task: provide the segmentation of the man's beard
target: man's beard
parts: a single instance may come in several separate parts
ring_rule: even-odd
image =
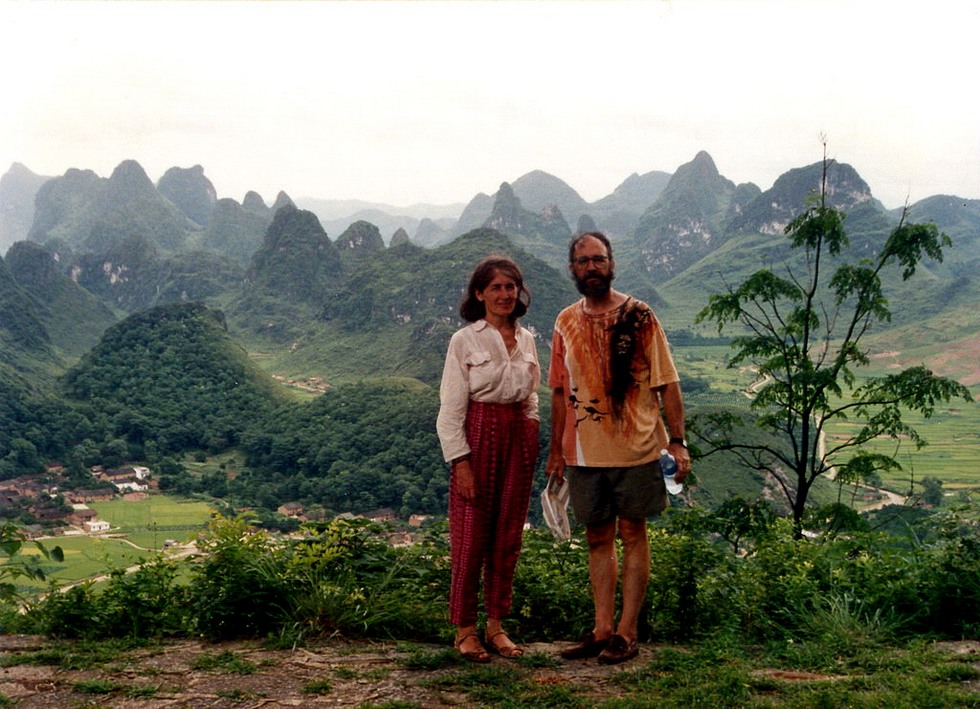
[[[575,276],[575,282],[577,290],[586,297],[595,299],[604,297],[610,291],[614,273],[610,271],[608,274],[593,274],[583,277]]]

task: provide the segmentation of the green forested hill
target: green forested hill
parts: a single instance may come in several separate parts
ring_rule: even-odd
[[[286,405],[269,418],[264,426],[254,428],[243,443],[249,471],[229,484],[229,493],[237,499],[273,509],[284,501],[302,501],[306,506],[319,505],[331,511],[366,511],[389,506],[407,515],[411,513],[445,513],[448,478],[433,424],[439,407],[437,390],[410,379],[377,379],[332,388],[311,403]]]
[[[219,450],[236,444],[244,428],[262,418],[281,396],[278,385],[251,361],[245,351],[226,333],[223,316],[199,303],[161,306],[130,317],[106,331],[100,343],[66,374],[63,390],[71,401],[89,403],[111,419],[117,433],[136,446],[154,441],[161,450],[176,451],[200,448]]]
[[[0,335],[9,347],[25,351],[40,350],[49,346],[51,339],[41,323],[37,305],[18,284],[4,259],[0,259]]]
[[[89,350],[96,344],[103,331],[118,319],[115,314],[100,298],[83,288],[59,271],[51,253],[40,245],[26,241],[20,241],[11,246],[6,255],[6,259],[11,272],[18,285],[38,303],[38,317],[45,327],[53,344],[70,356],[77,357]]]
[[[243,331],[266,336],[274,342],[289,342],[314,318],[329,292],[336,288],[342,267],[337,247],[331,242],[313,213],[288,206],[277,211],[260,248],[252,257],[243,285],[228,307],[228,315]]]
[[[51,344],[50,337],[42,321],[43,307],[20,287],[3,258],[0,258],[0,381],[9,381],[20,388],[35,389],[49,381],[59,364]]]

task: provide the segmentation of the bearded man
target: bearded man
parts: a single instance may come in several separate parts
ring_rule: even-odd
[[[684,482],[691,465],[684,434],[684,406],[680,383],[664,332],[649,305],[612,288],[615,268],[610,240],[601,232],[588,232],[575,237],[569,245],[569,272],[583,298],[565,309],[556,317],[548,383],[552,390],[552,434],[546,470],[570,485],[570,501],[577,521],[585,525],[589,549],[589,569],[595,612],[594,627],[577,642],[560,652],[565,659],[596,658],[603,664],[617,664],[637,656],[637,621],[645,597],[650,565],[647,518],[666,509],[667,493],[659,466],[660,449],[668,449],[677,462],[676,482]],[[620,574],[616,546],[617,533],[623,543],[621,616],[615,623],[615,597]]]

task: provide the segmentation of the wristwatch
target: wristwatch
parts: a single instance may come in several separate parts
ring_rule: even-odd
[[[685,448],[688,448],[687,442],[684,438],[678,437],[671,437],[669,440],[669,444],[678,444]]]

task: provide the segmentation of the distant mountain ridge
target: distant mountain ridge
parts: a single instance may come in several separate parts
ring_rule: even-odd
[[[737,185],[720,174],[709,154],[702,151],[672,174],[657,172],[630,175],[612,194],[590,204],[559,178],[537,170],[500,185],[494,195],[478,194],[461,210],[457,219],[420,217],[412,234],[410,222],[387,233],[371,220],[356,220],[332,235],[315,212],[300,208],[282,191],[270,208],[258,193],[248,191],[241,202],[218,197],[201,167],[171,168],[155,187],[137,162],[125,160],[106,180],[89,171],[71,169],[62,177],[45,180],[37,190],[35,217],[28,235],[51,259],[46,264],[117,312],[130,313],[169,303],[199,301],[227,310],[232,326],[277,346],[321,338],[320,330],[340,327],[348,338],[360,328],[398,321],[404,327],[418,312],[383,303],[385,298],[422,297],[421,291],[392,292],[389,282],[400,278],[381,269],[420,268],[420,281],[449,253],[444,247],[475,231],[506,237],[505,249],[541,260],[548,268],[546,279],[556,279],[567,288],[566,245],[573,232],[597,227],[609,231],[616,251],[617,286],[652,303],[671,328],[691,329],[694,314],[710,293],[722,289],[721,273],[731,282],[783,257],[788,249],[782,230],[819,186],[822,163],[789,170],[766,191],[751,183]],[[980,201],[938,196],[911,206],[911,219],[937,218],[957,242],[944,264],[929,265],[935,281],[907,300],[930,314],[938,308],[925,302],[926,294],[951,294],[942,301],[955,308],[972,292],[980,229]],[[853,167],[833,161],[828,166],[829,200],[848,213],[847,228],[858,253],[871,255],[899,216],[884,209]],[[64,323],[51,326],[51,335],[65,353],[83,350],[81,338],[73,348],[64,348]],[[345,358],[359,368],[355,353],[333,352],[330,372],[342,371]],[[45,324],[44,301],[36,291],[28,306]],[[32,249],[29,262],[40,268],[43,255]],[[452,268],[463,274],[472,264],[455,261]],[[419,246],[434,252],[432,264],[422,257]],[[17,168],[13,178],[29,178],[29,170]],[[105,319],[94,319],[96,333],[105,327]],[[352,202],[344,207],[363,207],[369,203]],[[444,317],[454,320],[452,304]]]
[[[121,241],[136,236],[144,238],[158,248],[175,251],[185,247],[188,232],[197,228],[176,206],[159,193],[138,163],[128,160],[119,164],[108,179],[99,178],[92,172],[69,171],[64,178],[56,178],[43,184],[35,197],[35,220],[27,239],[41,243],[56,240],[74,249],[97,252],[113,248]]]
[[[429,247],[444,243],[467,231],[484,226],[491,213],[495,197],[478,195],[466,204],[419,204],[402,207],[359,200],[333,200],[305,197],[294,202],[317,215],[328,234],[335,238],[357,220],[376,224],[387,242],[400,227],[407,232],[414,243]],[[535,213],[556,206],[569,224],[576,224],[585,213],[593,214],[599,228],[609,231],[613,239],[625,235],[635,224],[635,220],[663,188],[669,173],[653,172],[641,176],[634,173],[611,194],[590,205],[561,179],[536,169],[509,183],[526,209]],[[12,242],[25,238],[43,242],[58,238],[70,245],[91,237],[97,245],[99,236],[90,237],[92,229],[97,227],[101,208],[85,204],[101,201],[102,180],[92,172],[72,168],[65,175],[53,198],[43,194],[46,215],[30,234],[31,224],[9,231],[6,245],[0,231],[0,252]],[[216,207],[224,206],[219,214],[225,222],[241,223],[243,219],[228,213],[230,204],[240,203],[219,197],[199,164],[189,168],[170,168],[156,185],[159,195],[175,206],[189,222],[180,226],[191,234],[188,242],[212,250],[231,249],[221,224],[212,223]],[[45,182],[62,178],[39,178],[28,184],[23,165],[7,174],[29,203]],[[269,211],[258,193],[248,192],[240,205],[246,212]],[[133,180],[144,174],[142,168],[134,169],[134,161],[125,161],[116,169]],[[171,234],[169,240],[150,235],[152,243],[167,247],[177,237]],[[142,198],[149,198],[146,179],[142,181]],[[71,220],[64,220],[65,211],[77,215]],[[200,229],[207,229],[207,235],[194,237]],[[256,248],[260,239],[249,239]],[[130,188],[131,197],[141,193]],[[6,202],[0,192],[0,206]],[[172,220],[164,218],[159,223],[166,224]]]
[[[753,185],[739,191],[734,183],[720,175],[711,157],[703,150],[689,163],[678,168],[657,199],[640,217],[633,235],[633,240],[641,255],[641,263],[647,272],[672,277],[721,246],[726,238],[725,226],[728,220],[745,205],[738,201],[758,195],[760,190]]]
[[[217,192],[210,180],[206,177],[202,166],[196,165],[188,169],[172,167],[162,176],[157,184],[157,188],[161,194],[172,202],[186,216],[200,227],[206,227],[210,220],[212,211],[217,200]]]
[[[631,235],[641,214],[654,203],[671,179],[670,173],[651,172],[641,176],[634,173],[616,188],[613,193],[589,205],[577,192],[561,179],[539,170],[535,170],[520,177],[512,183],[505,183],[524,208],[545,218],[554,218],[554,209],[558,210],[569,225],[578,225],[583,216],[591,221],[598,230],[603,230],[614,242]],[[457,236],[473,228],[492,225],[488,224],[499,196],[499,192],[492,196],[480,193],[468,202],[451,234]]]
[[[0,178],[0,254],[5,253],[8,247],[15,242],[25,239],[34,221],[35,211],[35,196],[42,185],[52,178],[35,174],[22,164],[14,163]]]
[[[508,183],[503,183],[497,192],[491,213],[482,226],[511,236],[515,242],[536,256],[558,268],[567,260],[567,244],[572,234],[572,230],[557,205],[547,205],[535,211],[526,208],[513,189]]]

